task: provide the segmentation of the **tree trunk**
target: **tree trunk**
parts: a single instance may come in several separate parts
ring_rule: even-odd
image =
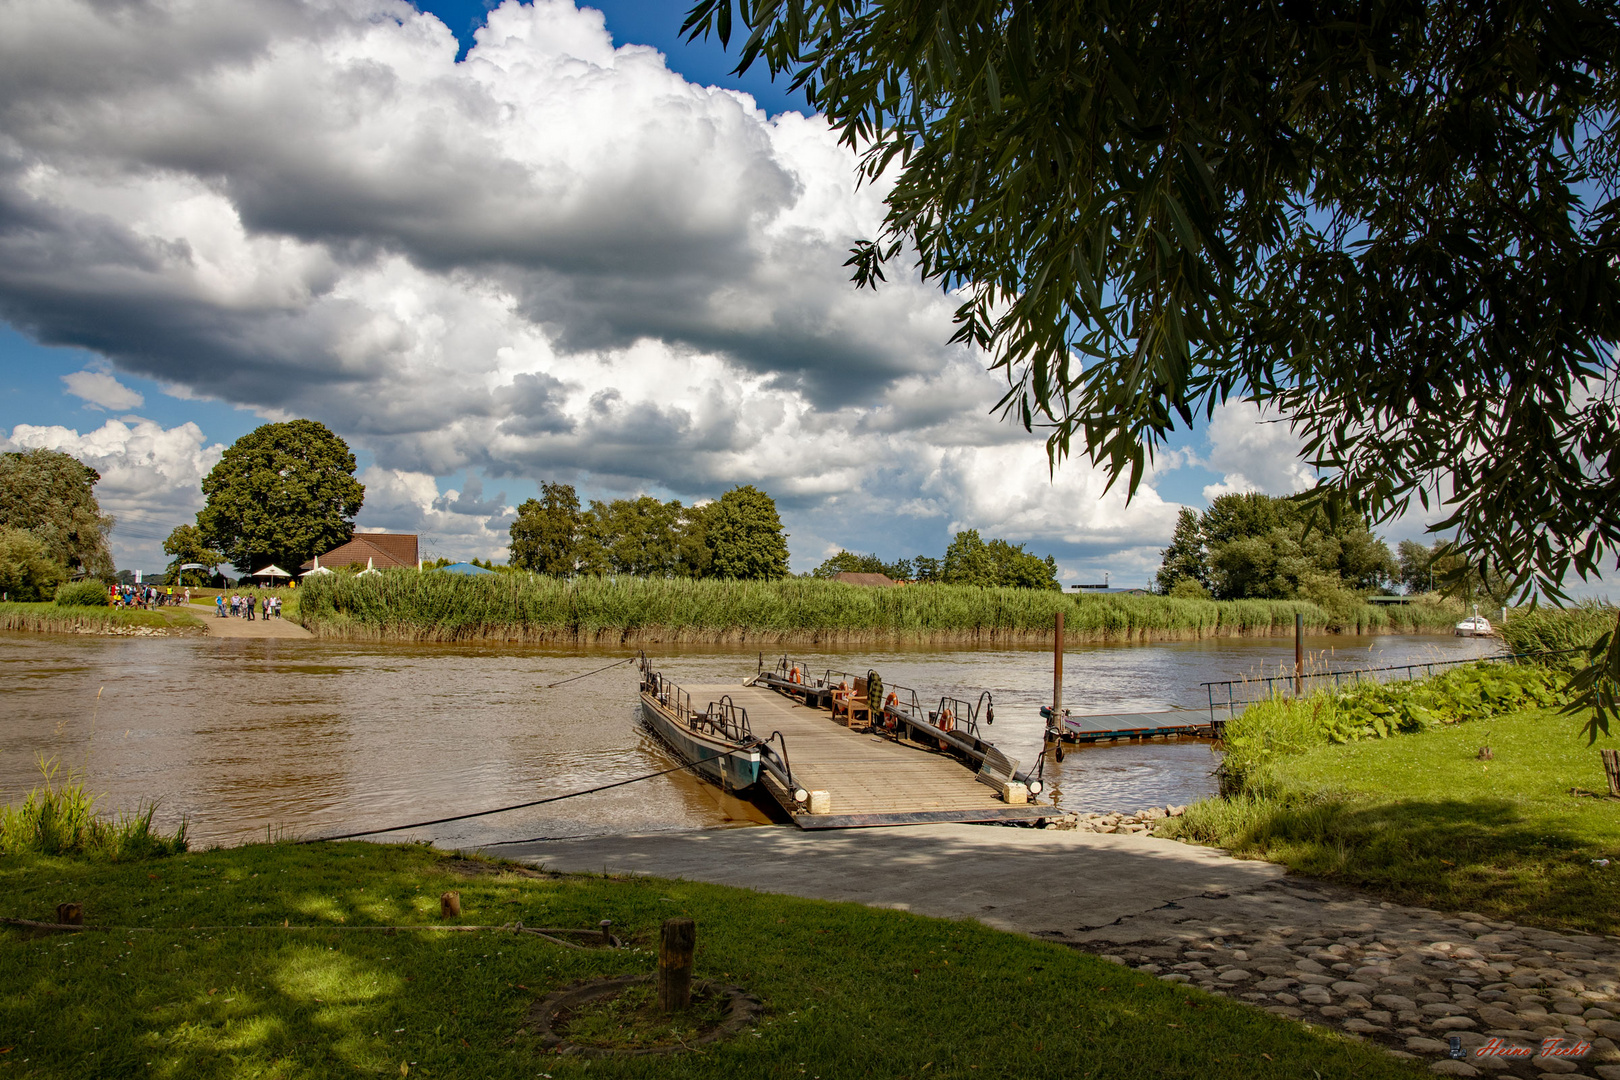
[[[1608,791],[1611,796],[1620,797],[1620,750],[1612,749],[1605,749],[1600,751],[1608,786]]]

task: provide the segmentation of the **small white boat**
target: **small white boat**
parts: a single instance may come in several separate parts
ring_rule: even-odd
[[[1489,636],[1492,632],[1492,627],[1488,620],[1478,614],[1478,606],[1474,605],[1474,615],[1456,624],[1453,632],[1460,637],[1470,637]]]

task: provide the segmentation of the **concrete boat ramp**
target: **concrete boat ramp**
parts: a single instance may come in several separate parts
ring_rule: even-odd
[[[824,900],[847,901],[946,918],[971,918],[1004,930],[1078,942],[1146,913],[1198,898],[1225,900],[1257,894],[1282,878],[1285,869],[1269,863],[1236,860],[1212,849],[1134,834],[1103,834],[956,823],[807,832],[789,825],[642,834],[503,846],[500,855],[555,871],[635,874],[700,881]]]

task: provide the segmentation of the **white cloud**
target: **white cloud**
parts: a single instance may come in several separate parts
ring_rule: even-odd
[[[124,411],[144,405],[144,396],[119,382],[115,377],[105,372],[88,369],[62,376],[68,392],[94,406],[109,411]]]
[[[1274,495],[1287,495],[1308,489],[1316,483],[1315,472],[1299,457],[1304,444],[1287,423],[1274,412],[1247,401],[1229,401],[1217,407],[1206,430],[1211,450],[1204,464],[1210,469],[1223,474],[1222,480],[1203,489],[1204,498],[1212,500],[1224,494],[1256,491]]]
[[[373,455],[363,523],[431,532],[458,554],[497,554],[506,534],[481,485],[560,478],[609,494],[650,490],[690,500],[753,482],[779,497],[803,560],[830,545],[938,553],[954,525],[1054,546],[1064,559],[1165,542],[1174,513],[1147,487],[1129,508],[1082,463],[1068,462],[1051,483],[1041,442],[988,415],[1002,388],[969,350],[947,346],[954,300],[902,273],[877,292],[854,290],[843,265],[848,247],[881,221],[883,185],[855,186],[854,158],[820,118],[766,117],[746,95],[689,84],[644,46],[613,47],[600,13],[557,0],[498,6],[463,63],[445,26],[397,0],[155,0],[112,6],[81,0],[10,0],[0,44],[0,223],[0,271],[0,315],[47,342],[87,347],[183,396],[219,398],[271,417],[313,416]],[[434,477],[470,476],[448,491]]]
[[[0,439],[0,449],[17,450],[44,448],[69,453],[102,474],[95,491],[100,506],[118,519],[112,537],[114,558],[120,566],[153,570],[162,564],[161,543],[175,525],[191,523],[202,504],[200,482],[224,452],[222,444],[209,445],[198,425],[188,422],[169,429],[147,419],[107,420],[100,428],[83,433],[61,426],[15,425],[8,440]]]

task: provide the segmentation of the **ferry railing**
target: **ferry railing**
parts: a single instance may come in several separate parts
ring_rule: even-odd
[[[803,802],[807,795],[794,779],[789,761],[785,736],[779,731],[773,731],[769,737],[759,744],[762,766],[775,777],[795,802]]]
[[[728,694],[716,702],[710,702],[706,712],[695,714],[691,725],[694,730],[705,730],[718,737],[730,742],[744,742],[752,738],[746,709],[735,704]]]
[[[1522,661],[1583,652],[1579,649],[1539,651],[1375,667],[1338,670],[1319,670],[1273,676],[1214,681],[1199,684],[1207,691],[1208,707],[1212,724],[1217,722],[1216,709],[1225,709],[1227,720],[1236,717],[1238,707],[1278,697],[1278,684],[1291,685],[1295,696],[1303,696],[1318,689],[1340,689],[1347,683],[1353,686],[1360,682],[1397,683],[1433,676],[1436,671],[1477,663],[1518,663]]]
[[[653,696],[658,702],[671,712],[679,722],[690,725],[694,713],[688,692],[658,672],[649,668],[644,668],[642,672],[642,689]]]

